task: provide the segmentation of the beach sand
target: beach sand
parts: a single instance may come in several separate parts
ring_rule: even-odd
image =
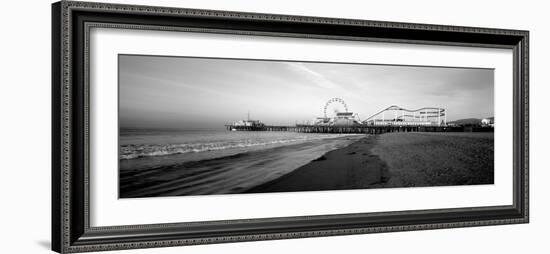
[[[407,187],[430,186],[472,185],[481,184],[494,184],[494,133],[480,133],[455,132],[451,133],[391,133],[380,135],[377,145],[370,151],[388,164],[392,176],[384,187]]]
[[[372,188],[383,185],[389,180],[389,173],[386,163],[377,156],[372,154],[370,151],[376,144],[377,140],[376,136],[368,136],[357,141],[347,147],[332,151],[327,153],[308,164],[303,166],[288,174],[272,181],[248,190],[248,193],[276,192],[299,191],[330,190]]]
[[[329,152],[322,156],[284,176],[250,189],[246,193],[253,193],[303,191],[354,189],[424,186],[439,186],[485,184],[493,184],[493,168],[494,144],[493,133],[387,133],[385,134],[365,137],[346,147]]]

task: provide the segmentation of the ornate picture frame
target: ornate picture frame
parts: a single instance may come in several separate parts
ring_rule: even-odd
[[[57,252],[66,253],[143,248],[310,237],[463,227],[524,223],[528,223],[529,219],[529,37],[529,31],[358,20],[219,11],[114,4],[62,1],[52,4],[52,249]],[[513,51],[513,112],[513,163],[513,205],[376,212],[266,218],[111,226],[95,227],[90,225],[90,210],[93,205],[90,201],[89,138],[90,133],[89,80],[90,28],[105,28],[183,32],[194,32],[355,41],[508,49]]]

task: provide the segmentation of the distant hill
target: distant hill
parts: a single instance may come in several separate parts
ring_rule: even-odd
[[[462,119],[449,122],[446,124],[457,125],[481,125],[481,123],[482,119],[472,118],[468,118],[466,119]]]

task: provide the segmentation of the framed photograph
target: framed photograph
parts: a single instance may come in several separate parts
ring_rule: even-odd
[[[52,5],[52,250],[65,253],[353,234],[524,223],[529,220],[528,149],[528,31],[218,11],[130,5],[61,1]]]

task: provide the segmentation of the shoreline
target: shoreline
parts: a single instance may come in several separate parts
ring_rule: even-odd
[[[330,151],[306,164],[283,176],[260,185],[247,189],[244,193],[290,192],[299,191],[332,190],[378,188],[383,187],[389,179],[389,169],[385,162],[376,155],[371,153],[371,149],[375,147],[378,141],[376,135],[371,135],[362,138],[342,148]]]
[[[123,170],[119,171],[120,196],[124,198],[152,196],[176,196],[222,194],[233,194],[242,193],[249,189],[285,175],[321,156],[327,152],[345,147],[363,137],[343,136],[331,138],[311,140],[299,143],[262,149],[254,151],[247,151],[224,156],[190,161],[181,161],[178,156],[162,158],[165,162],[160,166],[134,170]]]
[[[211,159],[178,163],[142,170],[119,171],[120,194],[121,198],[161,196],[216,195],[226,194],[345,190],[387,188],[494,184],[494,135],[490,133],[388,133],[380,135],[366,135],[319,140],[220,157]]]

